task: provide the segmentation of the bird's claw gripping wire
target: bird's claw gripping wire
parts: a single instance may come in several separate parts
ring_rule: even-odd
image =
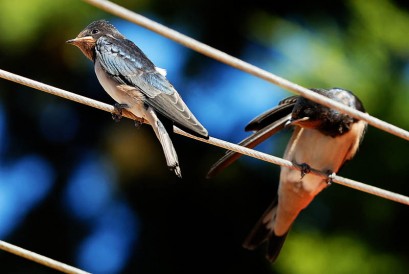
[[[311,168],[308,164],[304,163],[300,164],[297,166],[300,168],[301,174],[301,179],[304,178],[305,175],[311,172]]]
[[[115,109],[113,113],[112,112],[112,117],[115,122],[119,122],[122,118],[122,110],[130,107],[126,104],[115,103],[114,107]]]
[[[142,120],[134,120],[135,127],[138,129],[140,128],[143,123]]]

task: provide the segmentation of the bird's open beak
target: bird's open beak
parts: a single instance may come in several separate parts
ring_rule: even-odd
[[[292,126],[296,125],[301,126],[311,118],[308,117],[302,117],[304,118],[296,119],[292,119],[292,118],[288,120],[285,124],[285,127]]]
[[[286,128],[288,126],[298,126],[304,128],[316,129],[317,128],[321,126],[321,122],[323,122],[319,119],[313,119],[313,120],[309,117],[302,117],[304,118],[296,119],[291,119],[285,124]]]
[[[66,43],[76,45],[86,43],[94,43],[95,41],[95,39],[91,36],[85,36],[83,37],[71,39],[67,41],[66,42]]]

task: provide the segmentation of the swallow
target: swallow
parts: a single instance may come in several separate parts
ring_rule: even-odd
[[[68,40],[67,43],[77,46],[87,58],[93,62],[96,75],[103,88],[116,102],[115,107],[118,114],[113,116],[116,120],[121,118],[121,109],[125,109],[151,125],[162,146],[168,167],[175,172],[177,176],[181,178],[181,172],[176,151],[165,126],[173,123],[185,131],[201,138],[208,139],[208,132],[188,108],[176,90],[166,77],[166,70],[155,66],[142,51],[141,49],[123,35],[111,24],[105,20],[99,20],[93,22],[83,29],[75,39]],[[162,123],[161,119],[167,122]]]
[[[261,217],[243,243],[244,248],[252,250],[267,242],[266,258],[272,262],[276,261],[289,231],[300,212],[307,207],[318,194],[329,185],[331,175],[338,172],[345,162],[353,158],[356,153],[366,131],[367,123],[299,96],[292,96],[281,101],[278,106],[267,111],[255,118],[245,127],[246,131],[255,132],[239,144],[251,148],[259,144],[284,128],[290,127],[294,129],[285,151],[283,158],[292,162],[301,168],[301,175],[299,170],[291,169],[287,167],[281,167],[278,190],[275,199]],[[352,92],[339,88],[330,89],[310,89],[315,92],[360,111],[365,112],[362,102]],[[211,178],[239,158],[241,154],[227,150],[225,155],[211,167],[206,177]],[[327,179],[309,172],[313,168],[329,175]]]

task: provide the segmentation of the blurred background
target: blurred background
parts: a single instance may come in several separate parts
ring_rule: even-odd
[[[145,125],[137,130],[128,118],[114,124],[110,114],[23,86],[0,79],[0,239],[94,273],[404,273],[408,273],[409,262],[408,207],[397,203],[334,184],[320,194],[295,222],[277,262],[273,265],[264,259],[264,247],[252,252],[241,248],[242,242],[271,201],[277,188],[279,167],[244,157],[212,180],[204,179],[209,168],[225,151],[178,135],[173,138],[179,157],[183,176],[182,181],[167,169],[161,147],[150,127]],[[203,0],[191,1],[168,1],[162,0],[118,1],[116,3],[225,52],[306,87],[342,87],[353,91],[361,99],[369,114],[409,130],[409,41],[407,37],[409,26],[409,4],[403,0],[343,1],[224,1]],[[105,18],[110,21],[126,36],[137,44],[157,66],[167,69],[169,78],[191,110],[214,137],[236,143],[248,135],[243,129],[252,118],[293,94],[266,82],[201,55],[165,38],[80,1],[64,0],[0,0],[0,68],[48,84],[111,104],[112,100],[102,89],[95,76],[92,63],[76,48],[65,43],[92,21]],[[408,142],[370,126],[357,156],[341,170],[340,175],[409,196]],[[58,273],[52,270],[0,250],[0,273]],[[281,157],[291,131],[284,131],[257,148],[262,151]]]

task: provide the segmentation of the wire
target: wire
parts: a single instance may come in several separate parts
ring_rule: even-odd
[[[0,69],[0,77],[14,82],[20,84],[58,96],[67,99],[102,110],[113,113],[116,111],[114,107],[110,105],[61,89],[24,77],[5,71]],[[277,165],[284,166],[299,170],[300,168],[287,160],[264,153],[212,137],[207,140],[191,135],[174,126],[174,132],[180,135],[230,150]],[[404,204],[409,205],[409,197],[371,186],[335,175],[331,178],[333,182],[381,197]],[[136,119],[143,122],[143,119],[137,117],[123,109],[123,116],[132,119]],[[329,177],[325,173],[312,169],[311,173],[327,178]]]
[[[274,156],[238,145],[234,144],[218,139],[211,137],[207,140],[194,136],[183,131],[176,127],[174,127],[174,132],[181,135],[206,143],[233,151],[264,161],[274,164],[300,170],[299,166],[295,165],[290,161]],[[322,172],[311,168],[310,173],[317,175],[330,180],[332,182],[336,183],[364,192],[397,202],[404,204],[409,205],[409,197],[372,186],[364,184],[360,182],[342,177],[337,175],[332,176],[328,179],[328,174]]]
[[[11,244],[0,240],[0,249],[35,262],[46,266],[65,273],[76,274],[88,274],[90,273],[79,269],[57,261],[30,251]]]
[[[409,141],[409,132],[403,129],[372,116],[342,104],[294,83],[241,60],[209,46],[194,39],[156,22],[116,4],[106,0],[82,0],[88,3],[117,16],[139,25],[177,42],[193,50],[231,66],[258,77],[311,100],[349,115],[357,119],[362,120],[375,127]]]

